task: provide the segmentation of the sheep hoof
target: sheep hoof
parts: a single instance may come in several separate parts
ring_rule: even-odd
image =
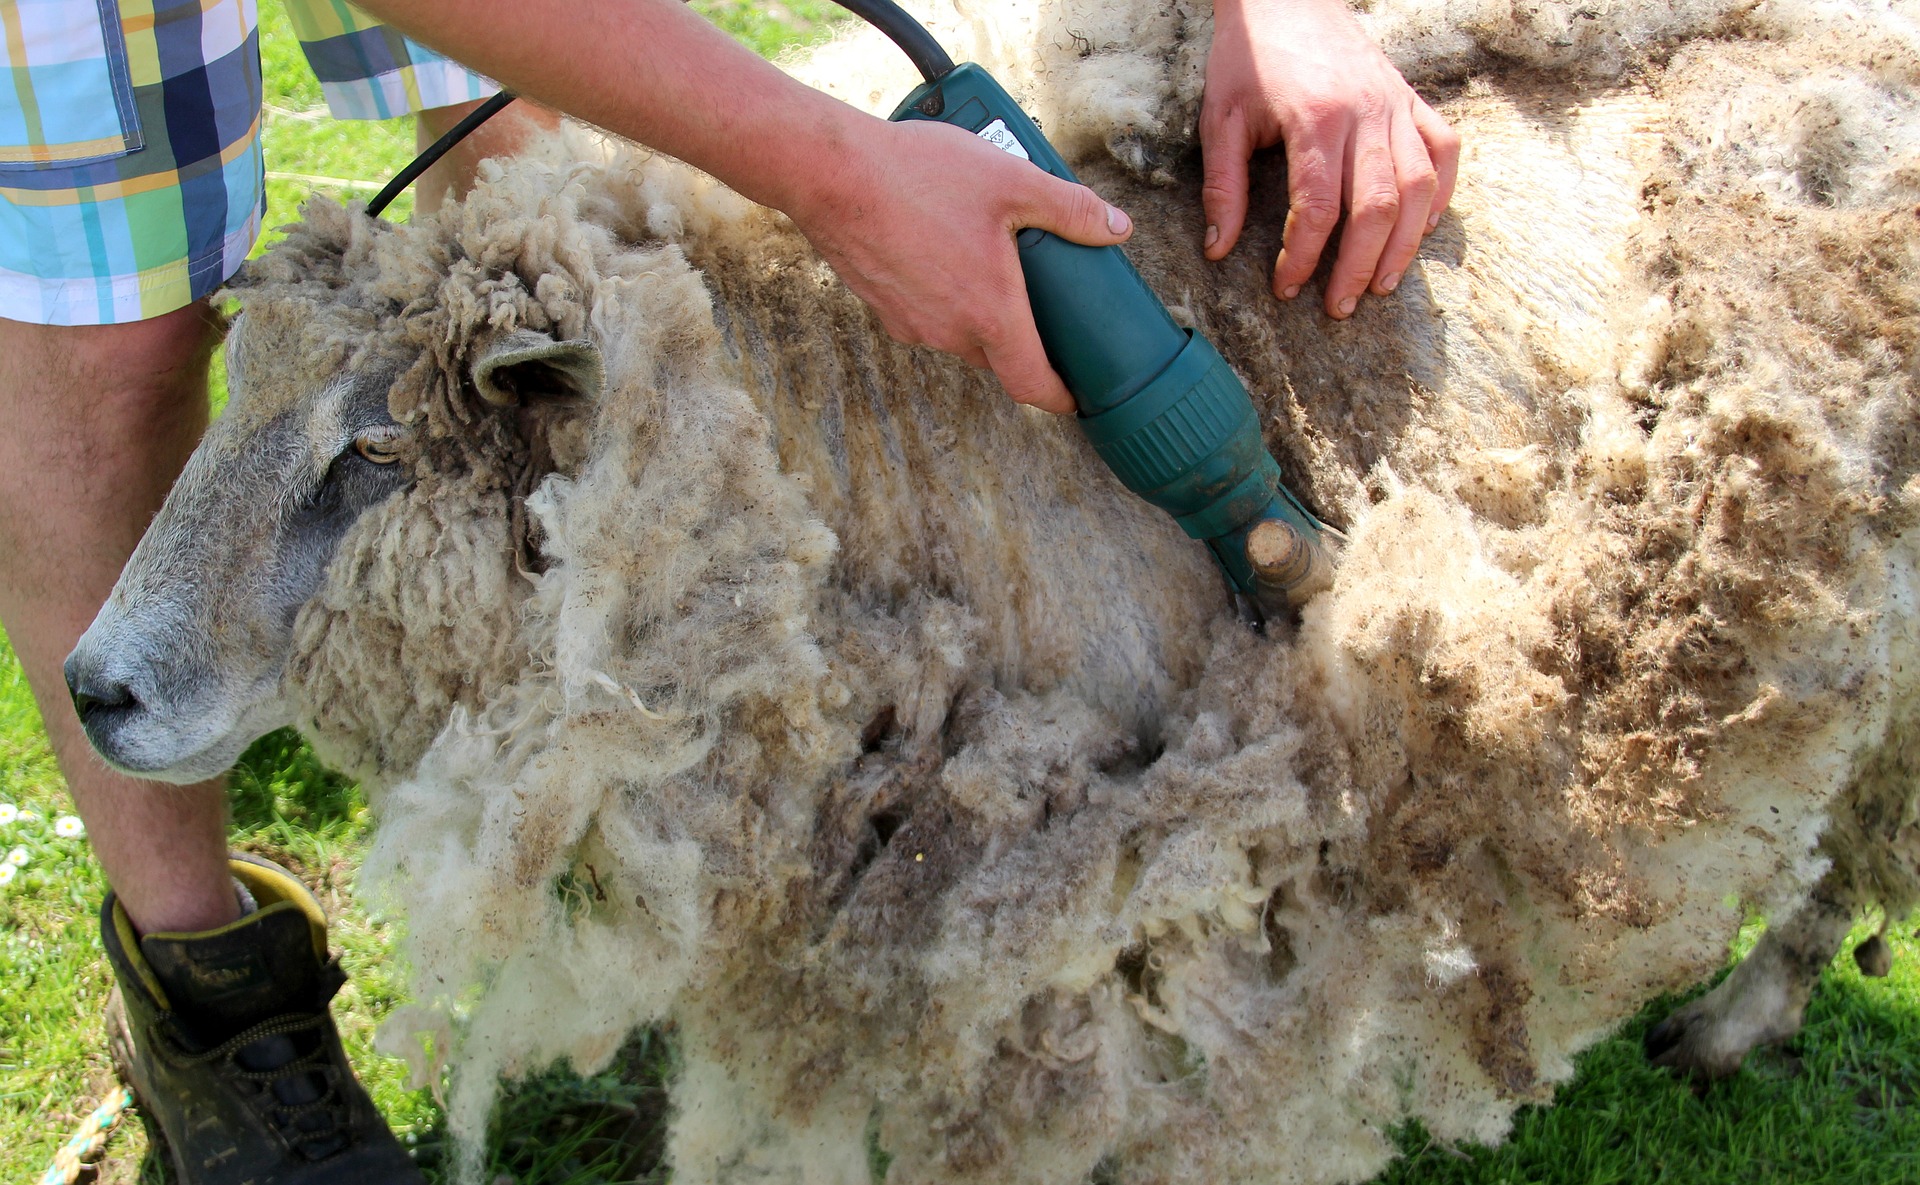
[[[1643,1049],[1650,1063],[1673,1071],[1685,1079],[1698,1091],[1738,1071],[1748,1049],[1743,1045],[1731,1049],[1718,1038],[1719,1026],[1711,1008],[1709,995],[1679,1009],[1647,1031],[1643,1038]]]
[[[1864,976],[1872,978],[1883,978],[1889,975],[1892,963],[1891,949],[1882,936],[1877,933],[1854,947],[1853,955],[1856,965]]]

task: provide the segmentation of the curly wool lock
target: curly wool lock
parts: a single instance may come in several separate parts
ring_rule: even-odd
[[[305,376],[400,359],[392,413],[427,434],[414,485],[357,525],[301,619],[287,683],[322,751],[384,789],[370,875],[406,909],[416,1002],[392,1023],[454,1058],[451,1121],[471,1145],[498,1079],[565,1055],[590,1070],[637,1024],[674,1023],[683,1049],[669,1152],[680,1181],[866,1180],[871,1138],[901,1181],[1238,1181],[1319,1182],[1368,1177],[1392,1155],[1385,1128],[1414,1117],[1442,1138],[1499,1139],[1516,1105],[1548,1097],[1575,1053],[1654,995],[1716,967],[1745,901],[1787,907],[1820,881],[1898,909],[1920,898],[1912,770],[1915,558],[1920,53],[1911,5],[1378,3],[1365,18],[1470,146],[1454,208],[1397,294],[1339,325],[1263,296],[1277,228],[1262,227],[1221,267],[1201,263],[1192,136],[1210,17],[1204,5],[971,5],[937,31],[1013,87],[1090,182],[1135,215],[1141,270],[1243,373],[1296,488],[1350,536],[1336,582],[1289,638],[1255,636],[1234,620],[1203,552],[1110,480],[1070,425],[1011,408],[975,373],[888,342],[787,225],[669,161],[623,151],[579,164],[569,148],[495,172],[461,210],[391,231],[323,203],[251,276],[241,348]],[[605,395],[532,427],[488,414],[463,375],[477,342],[522,329],[598,343]],[[858,34],[793,64],[864,106],[884,106],[912,81],[891,51]]]

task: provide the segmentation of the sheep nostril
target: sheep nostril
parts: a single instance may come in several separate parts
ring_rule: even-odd
[[[118,681],[102,679],[83,678],[70,681],[69,686],[75,713],[84,724],[108,712],[139,707],[139,701],[126,684]]]

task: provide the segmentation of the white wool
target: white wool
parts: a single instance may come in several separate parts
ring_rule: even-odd
[[[1416,1118],[1442,1139],[1499,1139],[1518,1105],[1548,1099],[1576,1053],[1650,998],[1716,967],[1747,903],[1790,904],[1819,876],[1842,875],[1859,900],[1919,900],[1914,792],[1891,775],[1917,712],[1915,340],[1920,320],[1914,5],[1714,2],[1637,5],[1381,0],[1363,18],[1469,145],[1455,206],[1396,295],[1341,325],[1262,296],[1276,235],[1263,225],[1219,268],[1196,259],[1192,136],[1210,27],[1205,4],[967,3],[936,22],[951,49],[991,65],[1085,173],[1135,209],[1140,267],[1241,369],[1296,488],[1346,532],[1335,585],[1292,627],[1257,636],[1235,619],[1201,550],[1110,480],[1069,425],[1011,408],[964,368],[889,344],[786,225],[667,160],[616,150],[495,169],[467,206],[435,224],[373,236],[326,207],[264,264],[252,301],[312,288],[304,269],[333,267],[354,334],[385,335],[422,358],[393,405],[464,460],[359,526],[301,625],[291,693],[356,709],[310,713],[318,742],[372,770],[381,822],[367,875],[405,910],[416,1001],[395,1022],[454,1068],[449,1117],[471,1158],[499,1079],[565,1056],[590,1071],[637,1025],[672,1024],[682,1051],[669,1151],[678,1181],[862,1180],[871,1138],[897,1181],[1342,1181],[1375,1174],[1392,1153],[1386,1130]],[[460,369],[490,335],[524,328],[598,342],[609,390],[551,434],[552,472],[526,502],[545,571],[515,572],[495,421],[468,401]],[[791,66],[881,110],[913,84],[898,56],[854,32]],[[486,643],[499,674],[463,686],[456,663]],[[452,622],[463,586],[496,590],[474,623]],[[436,689],[431,721],[406,720],[418,687]]]

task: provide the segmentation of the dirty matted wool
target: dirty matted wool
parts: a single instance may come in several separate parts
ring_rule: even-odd
[[[1107,476],[1071,425],[1011,406],[978,374],[888,341],[787,224],[670,161],[626,150],[519,161],[438,222],[384,231],[324,206],[261,266],[249,302],[304,301],[403,369],[392,410],[437,440],[413,490],[358,525],[302,623],[289,683],[319,744],[379,790],[371,880],[406,912],[415,1001],[389,1027],[452,1063],[451,1122],[472,1148],[499,1079],[563,1057],[590,1071],[637,1025],[672,1023],[682,1051],[669,1152],[678,1181],[865,1181],[879,1148],[891,1182],[1327,1182],[1371,1176],[1392,1154],[1387,1128],[1417,1118],[1440,1138],[1500,1139],[1517,1105],[1547,1099],[1577,1052],[1652,997],[1715,968],[1745,907],[1790,902],[1829,866],[1845,870],[1859,898],[1901,908],[1920,898],[1912,771],[1920,232],[1920,41],[1912,3],[1507,4],[1381,0],[1364,18],[1469,145],[1453,208],[1396,294],[1340,325],[1264,295],[1279,226],[1264,219],[1224,265],[1202,263],[1193,130],[1210,27],[1207,6],[1064,2],[936,13],[948,46],[995,69],[1096,187],[1135,214],[1134,259],[1179,317],[1205,331],[1246,379],[1295,490],[1348,537],[1334,584],[1293,629],[1257,634],[1238,621],[1202,550]],[[598,344],[608,387],[535,426],[488,416],[461,378],[475,342],[521,328]],[[883,109],[912,79],[877,38],[853,33],[792,64],[854,102]]]

